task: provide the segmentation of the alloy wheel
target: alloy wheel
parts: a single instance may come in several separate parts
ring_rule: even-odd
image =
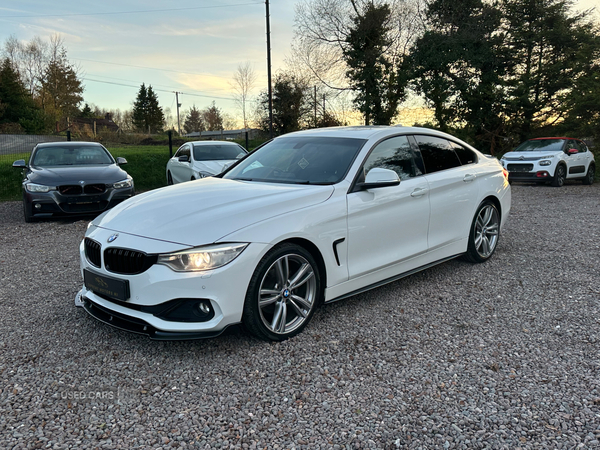
[[[474,243],[477,253],[483,258],[488,258],[494,251],[498,241],[499,227],[499,219],[498,210],[490,204],[486,204],[480,211],[477,217],[475,227],[475,239]]]

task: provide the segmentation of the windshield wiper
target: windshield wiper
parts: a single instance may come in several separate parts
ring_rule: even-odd
[[[238,181],[253,181],[253,179],[251,178],[246,178],[236,177],[238,178],[233,178],[233,180]]]

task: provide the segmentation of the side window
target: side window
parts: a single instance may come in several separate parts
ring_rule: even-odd
[[[586,143],[582,141],[579,141],[580,152],[582,152],[583,153],[588,151],[588,149]]]
[[[184,144],[183,146],[182,146],[178,149],[174,155],[174,158],[179,158],[177,157],[182,156],[182,152],[185,146]]]
[[[475,153],[471,150],[463,146],[451,141],[449,141],[454,150],[458,157],[462,165],[471,164],[477,162],[477,158]]]
[[[569,140],[567,144],[567,151],[569,151],[571,149],[576,149],[579,153],[580,149],[580,146],[578,142],[574,140]]]
[[[441,138],[429,136],[416,135],[415,138],[419,147],[425,166],[426,173],[430,173],[444,170],[456,167],[461,166],[461,162],[447,140]]]
[[[179,156],[186,156],[188,157],[188,161],[191,161],[191,155],[190,146],[186,144],[181,148],[181,152]]]
[[[397,173],[400,179],[403,180],[421,174],[415,166],[411,149],[407,136],[398,136],[386,140],[378,144],[372,151],[365,162],[363,168],[363,172],[365,176],[372,168],[383,168],[393,170]]]

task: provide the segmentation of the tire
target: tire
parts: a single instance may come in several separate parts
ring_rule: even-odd
[[[559,164],[556,169],[556,171],[553,179],[552,180],[552,186],[555,187],[562,187],[564,184],[565,179],[566,175],[566,168],[563,164]]]
[[[594,164],[590,164],[588,168],[588,170],[585,177],[584,177],[582,181],[584,185],[592,185],[594,181],[595,173],[595,168]]]
[[[173,185],[173,181],[172,176],[170,172],[168,172],[167,175],[167,185]]]
[[[295,244],[285,243],[275,247],[264,256],[258,264],[252,277],[246,295],[242,320],[245,326],[249,331],[260,339],[276,341],[282,341],[298,334],[304,329],[311,319],[322,298],[321,278],[317,263],[311,254],[304,248]]]
[[[500,228],[500,215],[495,205],[490,201],[484,201],[478,208],[472,223],[469,238],[467,251],[463,257],[468,261],[474,263],[481,263],[487,261],[494,253],[498,243]]]
[[[32,211],[32,205],[27,203],[27,202],[24,198],[23,203],[23,205],[24,219],[26,223],[31,223],[35,221]]]

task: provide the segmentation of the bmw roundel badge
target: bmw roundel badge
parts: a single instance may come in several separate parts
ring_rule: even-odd
[[[112,234],[107,240],[108,243],[112,243],[113,242],[118,238],[119,234],[117,232],[116,234]]]

